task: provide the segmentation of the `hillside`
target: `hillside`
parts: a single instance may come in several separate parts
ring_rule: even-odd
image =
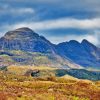
[[[65,58],[69,58],[70,59],[74,62],[86,68],[89,68],[100,69],[100,48],[97,47],[91,43],[86,40],[84,40],[80,43],[74,40],[72,40],[68,42],[64,42],[57,45],[57,50],[58,54]]]
[[[67,79],[63,77],[63,78],[52,77],[42,78],[34,78],[20,75],[8,74],[1,72],[0,73],[0,99],[3,100],[99,100],[100,94],[100,82],[98,81],[95,82],[86,80],[77,80],[71,77],[72,78],[68,80],[68,77]]]

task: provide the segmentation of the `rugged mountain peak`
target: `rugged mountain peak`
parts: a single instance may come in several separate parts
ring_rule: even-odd
[[[0,49],[9,50],[19,50],[34,52],[50,53],[54,53],[54,47],[52,43],[51,43],[46,39],[42,36],[40,36],[29,28],[25,27],[24,27],[11,31],[7,32],[4,37],[0,38]]]
[[[65,45],[63,46],[70,45],[79,45],[80,43],[78,41],[74,40],[69,40],[71,41],[59,43],[58,46],[61,45]]]
[[[83,39],[81,43],[82,44],[90,44],[90,42],[88,40],[84,39]]]
[[[77,41],[75,40],[71,40],[67,43],[75,45],[81,44]]]
[[[90,51],[98,49],[97,47],[85,39],[81,42],[81,45],[85,47],[85,48],[90,50]]]
[[[15,30],[7,32],[4,37],[4,38],[9,39],[22,39],[25,38],[23,39],[28,38],[36,38],[40,36],[29,28],[25,27],[21,27],[23,28],[19,28]]]
[[[77,43],[79,42],[75,40],[71,40],[68,42],[73,43]]]
[[[98,48],[96,46],[87,40],[85,39],[83,39],[81,43],[83,46],[90,46],[88,47]]]
[[[33,32],[34,31],[27,27],[24,27],[16,29],[16,31],[23,31],[26,32],[24,31],[31,32],[29,31]]]
[[[88,52],[92,54],[92,56],[94,56],[97,60],[100,59],[100,48],[97,47],[88,41],[87,40],[83,40],[81,44],[82,44],[82,45]]]
[[[57,47],[58,55],[59,53],[62,57],[66,58],[66,57],[70,59],[76,63],[82,66],[87,67],[99,68],[97,67],[100,66],[100,49],[85,39],[80,43],[74,40],[72,40],[66,43],[61,43],[63,44],[59,43],[61,44],[57,46]]]

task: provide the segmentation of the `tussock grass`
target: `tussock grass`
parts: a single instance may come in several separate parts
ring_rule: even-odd
[[[68,78],[60,77],[51,76],[39,78],[40,77],[36,78],[35,76],[35,78],[28,76],[19,75],[8,73],[0,72],[0,99],[3,100],[99,100],[100,94],[100,90],[99,85],[100,87],[100,82],[95,82],[84,80],[74,80],[73,78],[69,80]],[[91,84],[92,83],[94,84]]]
[[[78,79],[68,75],[64,75],[65,73],[65,71],[61,71],[60,73],[59,69],[46,67],[44,66],[38,67],[40,66],[9,66],[6,71],[4,70],[0,71],[0,99],[3,100],[99,100],[100,94],[100,82],[98,81],[93,81]],[[39,77],[26,76],[24,75],[27,70],[30,70],[28,69],[36,70],[36,69],[40,70]],[[59,75],[59,77],[55,76],[58,75]],[[65,76],[60,76],[63,75]]]

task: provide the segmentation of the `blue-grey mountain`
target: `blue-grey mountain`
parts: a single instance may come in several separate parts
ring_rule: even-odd
[[[91,43],[86,40],[84,40],[80,43],[74,40],[72,40],[68,42],[64,42],[57,45],[53,44],[44,37],[39,35],[30,29],[26,27],[24,27],[11,31],[7,32],[4,36],[0,38],[0,59],[1,65],[6,64],[22,64],[38,65],[42,65],[54,67],[67,68],[89,68],[100,69],[100,48],[97,47]]]
[[[91,43],[84,39],[81,43],[78,42],[74,40],[68,41],[70,42],[65,42],[61,43],[56,46],[58,48],[56,48],[59,55],[63,56],[62,57],[71,59],[72,61],[86,68],[95,68],[100,69],[100,48],[97,47]]]
[[[68,59],[66,59],[62,57],[56,53],[56,45],[55,45],[48,41],[45,37],[41,36],[40,36],[36,33],[30,29],[25,27],[17,29],[16,30],[7,32],[4,37],[3,36],[0,40],[0,54],[1,66],[3,65],[20,64],[30,65],[39,66],[47,66],[61,68],[82,68],[81,66],[75,63]]]

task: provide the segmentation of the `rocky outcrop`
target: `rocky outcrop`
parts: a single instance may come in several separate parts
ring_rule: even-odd
[[[30,70],[32,69],[28,70],[25,74],[25,76],[33,76],[33,77],[37,76],[37,74],[41,71],[37,70]]]
[[[43,37],[38,35],[38,34],[31,30],[32,29],[27,28],[23,27],[25,28],[20,28],[13,31],[10,31],[5,34],[5,36],[0,39],[0,49],[3,50],[1,49],[6,50],[20,50],[34,52],[50,53],[54,53],[54,49],[53,44],[52,44],[47,40]]]

